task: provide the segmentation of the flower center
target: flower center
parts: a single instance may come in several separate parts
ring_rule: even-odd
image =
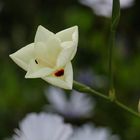
[[[64,69],[61,69],[57,71],[53,74],[58,77],[65,75],[64,74]]]

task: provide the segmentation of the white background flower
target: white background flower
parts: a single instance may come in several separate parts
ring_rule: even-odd
[[[114,0],[78,0],[83,4],[89,6],[95,13],[95,14],[107,17],[110,17],[112,12],[112,1]],[[120,0],[121,9],[122,8],[127,8],[132,6],[134,2],[134,0]]]
[[[73,92],[69,93],[70,95],[68,99],[65,92],[64,94],[64,91],[60,89],[52,87],[45,91],[45,94],[50,104],[46,106],[47,111],[48,109],[53,110],[67,117],[75,118],[80,117],[87,117],[92,114],[91,113],[93,110],[94,105],[95,107],[95,103],[93,99],[90,99],[92,98],[88,96],[83,93],[80,93],[76,91],[71,91]]]
[[[14,140],[66,140],[70,137],[72,133],[72,129],[70,125],[66,124],[64,124],[63,119],[63,118],[57,115],[42,113],[38,114],[32,113],[28,115],[27,116],[22,122],[21,122],[19,126],[20,130],[16,129],[15,132],[17,133],[13,137]]]
[[[75,78],[76,80],[81,82],[82,83],[87,85],[98,89],[99,88],[105,88],[107,85],[107,81],[108,83],[107,78],[105,75],[100,75],[98,74],[94,71],[90,69],[80,69],[77,74]]]
[[[16,63],[22,68],[27,71],[26,75],[24,76],[27,78],[41,78],[50,83],[56,86],[61,87],[67,89],[72,89],[73,77],[73,73],[71,61],[75,55],[77,50],[78,38],[78,27],[76,26],[66,29],[55,34],[53,33],[41,26],[39,26],[36,33],[34,43],[32,43],[26,46],[14,53],[10,55],[14,62]]]
[[[118,136],[114,135],[112,135],[109,129],[105,128],[96,128],[92,125],[91,124],[87,124],[82,127],[77,129],[75,129],[73,136],[68,140],[119,140]]]

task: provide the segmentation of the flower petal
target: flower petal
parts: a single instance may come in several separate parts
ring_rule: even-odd
[[[65,64],[69,62],[70,60],[71,62],[71,58],[72,56],[74,51],[74,47],[71,47],[73,43],[72,41],[67,41],[69,42],[65,42],[61,44],[61,45],[63,49],[59,55],[57,61],[57,65],[56,63],[57,67],[64,67],[62,66],[67,65]]]
[[[72,66],[70,61],[68,64],[67,63],[64,69],[64,76],[62,77],[56,77],[52,75],[50,76],[44,77],[41,79],[43,79],[49,83],[55,86],[56,86],[66,89],[72,89],[73,81],[73,71]]]
[[[47,42],[47,41],[49,38],[50,37],[54,35],[55,34],[51,32],[45,28],[43,26],[39,25],[35,36],[35,43],[38,42]]]
[[[73,41],[73,39],[76,41],[76,38],[73,38],[73,33],[74,35],[75,33],[78,34],[78,26],[74,26],[69,28],[68,28],[57,33],[56,32],[56,37],[61,38],[59,39],[63,42],[68,41]]]
[[[10,55],[9,55],[14,62],[22,68],[27,71],[29,62],[30,62],[30,60],[34,58],[34,43],[32,43],[26,46],[14,53]]]
[[[19,126],[20,129],[16,129],[16,134],[11,138],[14,140],[66,140],[72,135],[73,131],[72,126],[69,124],[64,123],[64,121],[62,117],[54,114],[43,113],[43,112],[39,114],[33,113],[28,114],[20,123]]]
[[[71,58],[71,61],[73,59],[77,51],[78,39],[78,27],[76,26],[77,27],[75,31],[72,36],[73,42],[74,42],[74,46],[75,48]]]
[[[72,41],[73,43],[72,47],[76,48],[75,49],[72,55],[71,60],[72,60],[75,55],[77,50],[78,40],[78,26],[73,26],[73,27],[66,29],[57,33],[56,36],[56,37],[60,38],[61,42],[63,42]]]
[[[28,65],[28,70],[25,76],[25,78],[37,78],[44,77],[51,74],[53,71],[56,71],[52,69],[47,67],[42,66],[38,64],[37,65],[35,61],[33,58],[30,62],[29,67]]]
[[[46,43],[46,44],[40,42],[35,44],[35,53],[36,57],[40,59],[44,62],[46,62],[47,65],[49,65],[49,67],[54,67],[56,65],[56,61],[59,54],[62,49],[60,42],[60,40],[54,37],[50,37]]]
[[[47,90],[46,90],[45,94],[47,99],[48,99],[49,102],[52,108],[56,110],[58,112],[63,114],[64,111],[68,103],[68,101],[66,95],[62,89],[58,88],[51,87]]]

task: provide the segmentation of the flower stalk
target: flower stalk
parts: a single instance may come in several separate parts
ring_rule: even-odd
[[[117,98],[114,98],[114,100],[110,100],[110,97],[106,95],[91,88],[87,86],[76,81],[74,81],[73,85],[73,89],[78,90],[76,91],[82,92],[86,94],[88,94],[92,96],[96,96],[104,99],[115,104],[119,107],[128,112],[134,116],[138,117],[140,120],[140,114],[127,106],[119,101]]]
[[[109,46],[109,95],[111,102],[113,99],[114,101],[116,97],[115,96],[114,80],[114,70],[113,66],[114,62],[113,59],[114,61],[113,55],[114,57],[113,52],[115,51],[113,51],[115,44],[115,38],[117,26],[119,22],[120,16],[120,0],[113,0],[112,11],[112,15],[111,22],[110,31]]]
[[[85,92],[91,95],[93,95],[93,94],[105,99],[105,100],[109,100],[109,97],[91,88],[83,84],[76,81],[74,81],[73,84],[73,88],[78,91],[80,92],[84,92],[85,94]]]
[[[119,100],[116,98],[114,85],[113,80],[114,82],[113,78],[114,74],[113,73],[114,69],[113,71],[113,63],[114,65],[113,59],[114,61],[113,56],[113,49],[115,45],[115,36],[117,27],[120,17],[120,0],[113,0],[113,5],[112,16],[110,30],[109,48],[109,96],[95,90],[83,84],[79,83],[75,81],[74,80],[74,84],[73,88],[78,91],[80,92],[87,93],[93,96],[94,95],[95,95],[104,99],[115,104],[119,107],[133,115],[139,118],[140,118],[140,114],[127,106],[119,101]],[[140,112],[140,105],[138,105],[138,109]]]
[[[110,34],[110,38],[109,42],[110,40],[109,45],[109,95],[113,94],[114,90],[115,92],[114,85],[114,75],[113,70],[114,72],[113,65],[113,61],[114,63],[113,59],[114,61],[113,56],[113,50],[115,42],[115,31],[112,31],[111,29]]]

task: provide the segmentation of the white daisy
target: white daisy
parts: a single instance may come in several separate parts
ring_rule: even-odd
[[[96,14],[101,16],[110,17],[112,12],[112,1],[114,0],[79,0],[80,2],[81,3],[85,5],[90,7],[95,13]],[[120,0],[120,4],[121,8],[126,8],[130,7],[134,4],[134,0]]]
[[[28,115],[27,115],[25,119],[21,122],[19,126],[20,130],[16,129],[15,132],[16,133],[13,137],[13,140],[67,140],[70,136],[72,133],[72,129],[70,125],[66,124],[64,124],[63,119],[63,118],[57,115],[49,114],[45,113],[35,114],[37,113],[32,113]]]
[[[114,135],[112,135],[110,131],[108,130],[110,129],[104,128],[95,128],[93,125],[87,124],[82,127],[75,130],[73,136],[68,140],[119,140],[118,136]]]
[[[74,118],[83,117],[89,117],[87,116],[91,115],[92,110],[95,105],[95,102],[88,96],[82,93],[80,93],[76,91],[72,91],[72,93],[70,93],[70,97],[68,98],[66,97],[66,93],[64,93],[64,91],[60,89],[52,87],[45,91],[45,94],[50,104],[50,106],[47,105],[47,111],[49,107],[50,109],[55,111],[65,116],[66,117]]]

